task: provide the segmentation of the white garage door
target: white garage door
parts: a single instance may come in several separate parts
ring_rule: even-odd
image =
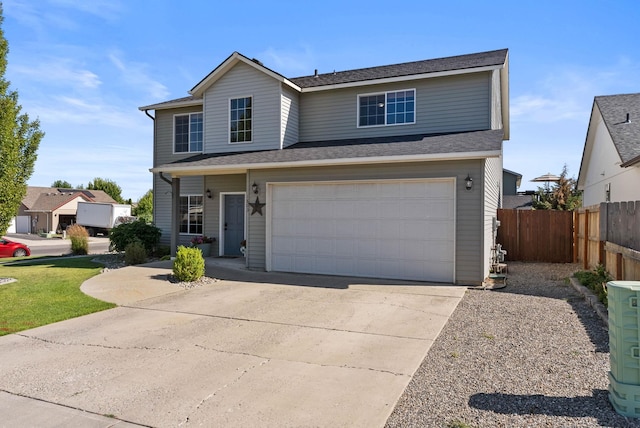
[[[393,180],[358,182],[319,182],[287,184],[270,184],[267,253],[267,269],[277,271],[327,274],[447,282],[454,282],[455,202],[455,180],[449,179]]]

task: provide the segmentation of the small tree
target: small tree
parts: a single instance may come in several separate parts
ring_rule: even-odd
[[[103,191],[113,198],[116,202],[121,204],[125,202],[121,195],[122,189],[113,181],[108,179],[104,179],[97,177],[92,181],[88,183],[87,190],[101,190]]]
[[[153,190],[148,190],[138,201],[136,205],[133,210],[133,215],[146,222],[147,223],[151,223],[153,220]]]
[[[567,178],[568,172],[567,166],[565,163],[561,174],[559,180],[550,187],[539,187],[533,198],[533,208],[544,210],[559,210],[572,211],[581,206],[581,195],[577,188],[577,181],[573,178]]]
[[[64,180],[57,180],[53,182],[51,186],[53,188],[66,188],[70,189],[74,187],[68,182]]]
[[[7,56],[9,48],[2,29],[3,17],[2,3],[0,1],[0,184],[0,237],[4,234],[8,228],[12,218],[16,216],[21,202],[26,195],[27,181],[31,177],[37,156],[37,150],[44,133],[39,129],[39,120],[31,121],[26,113],[21,113],[21,107],[18,102],[18,93],[9,89],[10,82],[4,79],[7,66]]]

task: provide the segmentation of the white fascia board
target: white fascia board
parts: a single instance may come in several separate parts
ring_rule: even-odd
[[[281,75],[245,57],[237,52],[234,52],[225,62],[206,77],[197,85],[189,91],[189,94],[196,96],[202,96],[206,89],[216,82],[218,80],[239,62],[242,62],[271,77],[285,84],[300,92],[301,88]]]
[[[227,165],[197,166],[170,166],[163,168],[152,168],[148,170],[153,173],[170,173],[173,177],[204,175],[213,175],[241,173],[254,169],[279,169],[286,168],[307,167],[353,165],[379,164],[384,163],[429,162],[438,161],[482,159],[500,157],[503,153],[497,149],[496,151],[428,154],[393,156],[386,156],[359,158],[328,159],[300,161],[255,163]]]
[[[203,105],[203,99],[194,99],[196,100],[191,100],[172,102],[167,102],[146,106],[139,107],[139,111],[152,110],[158,110],[178,108],[182,107],[199,106]]]
[[[502,124],[504,135],[505,140],[510,140],[510,119],[509,96],[509,53],[507,52],[505,59],[504,65],[500,72],[500,84],[502,115]]]
[[[474,68],[453,70],[447,71],[427,73],[387,78],[367,80],[337,84],[302,88],[300,92],[312,92],[348,88],[373,85],[402,82],[423,79],[468,74],[501,69],[505,66],[503,65],[494,65]]]

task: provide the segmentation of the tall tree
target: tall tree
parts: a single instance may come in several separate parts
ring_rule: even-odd
[[[102,190],[110,196],[119,203],[123,203],[125,202],[121,195],[122,189],[113,181],[108,179],[104,179],[96,177],[93,181],[88,183],[87,190]]]
[[[133,211],[133,215],[137,216],[139,219],[143,220],[147,223],[151,223],[153,220],[153,192],[150,188],[138,201]]]
[[[533,199],[533,205],[534,209],[559,210],[563,210],[572,211],[581,206],[581,195],[577,188],[577,181],[573,178],[568,178],[568,172],[567,165],[565,164],[557,182],[551,186],[547,186],[543,188],[539,188]]]
[[[39,120],[31,121],[26,113],[21,113],[22,108],[18,102],[18,95],[17,91],[10,90],[10,82],[5,79],[7,65],[8,43],[4,36],[2,25],[4,20],[3,15],[2,3],[0,3],[0,184],[0,235],[5,233],[13,217],[17,215],[20,204],[26,194],[27,182],[32,175],[39,145],[44,133],[39,129]]]
[[[51,187],[56,188],[66,188],[70,189],[74,187],[68,182],[64,180],[57,180],[52,183]]]

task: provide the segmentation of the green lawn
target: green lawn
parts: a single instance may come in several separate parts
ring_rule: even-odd
[[[88,256],[78,258],[61,258],[45,260],[36,260],[17,263],[5,262],[0,265],[0,278],[16,278],[16,282],[0,285],[0,336],[103,310],[115,307],[115,304],[104,302],[88,296],[80,291],[81,284],[86,280],[100,273],[103,266],[90,261]]]

